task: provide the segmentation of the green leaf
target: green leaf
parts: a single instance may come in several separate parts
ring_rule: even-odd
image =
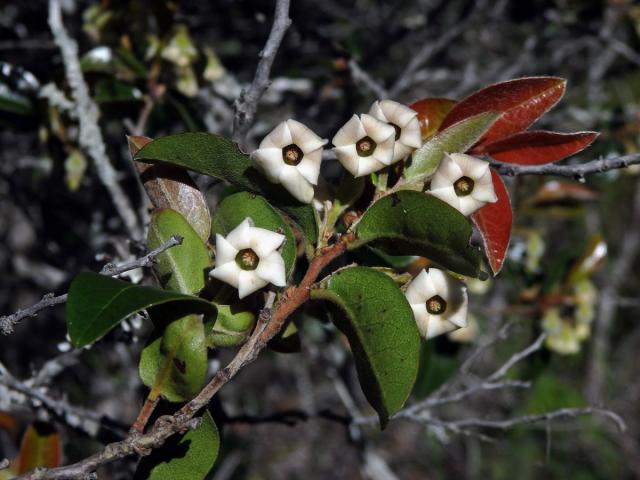
[[[136,86],[118,80],[113,78],[108,79],[102,79],[97,82],[95,86],[94,100],[99,104],[127,102],[143,102],[143,94]]]
[[[170,320],[160,337],[161,328],[156,328],[156,334],[144,349],[141,355],[139,367],[139,372],[144,384],[151,388],[149,398],[156,398],[160,395],[173,402],[188,401],[196,395],[205,383],[208,364],[207,359],[207,347],[203,322],[200,316],[194,315],[179,317],[180,312],[168,310],[166,306],[163,310],[154,309],[150,314],[155,323],[159,323],[157,319]]]
[[[420,339],[411,308],[400,289],[389,276],[365,266],[342,269],[335,273],[317,289],[311,290],[311,298],[327,300],[337,305],[344,315],[333,315],[334,324],[348,337],[354,356],[359,379],[365,396],[378,414],[383,429],[390,417],[401,408],[411,392],[417,376],[420,351]]]
[[[468,219],[455,209],[436,197],[416,191],[401,191],[384,197],[371,206],[364,214],[355,229],[356,240],[348,247],[352,249],[369,243],[391,255],[417,255],[427,257],[436,262],[445,268],[464,275],[476,277],[481,276],[480,267],[480,250],[469,245],[472,229]]]
[[[134,476],[134,480],[204,480],[216,461],[220,446],[220,438],[218,430],[208,410],[202,416],[202,424],[196,429],[188,432],[184,435],[170,437],[165,444],[141,460]]]
[[[210,348],[219,347],[229,347],[238,345],[247,340],[251,333],[255,324],[255,316],[252,312],[247,310],[242,304],[237,305],[216,305],[218,311],[214,323],[205,325],[205,330],[207,337],[207,343]]]
[[[206,246],[198,234],[181,214],[171,209],[159,209],[154,212],[150,222],[147,240],[147,248],[151,251],[169,240],[172,235],[179,235],[183,237],[183,243],[165,251],[158,256],[155,268],[159,275],[161,282],[165,288],[182,293],[195,295],[201,291],[205,284],[207,270],[212,263]]]
[[[135,161],[154,162],[162,162],[183,167],[196,172],[224,180],[233,185],[265,196],[278,208],[282,210],[298,224],[309,241],[314,244],[317,240],[318,230],[313,207],[299,202],[289,195],[281,185],[270,184],[254,166],[249,156],[241,152],[237,145],[229,139],[221,136],[205,133],[184,133],[157,139],[144,146],[134,157]]]
[[[3,111],[20,115],[29,115],[33,114],[33,105],[30,99],[12,90],[6,85],[4,83],[0,83],[0,111]]]
[[[404,175],[407,180],[429,177],[438,167],[445,153],[463,153],[476,143],[482,136],[497,121],[501,114],[497,112],[486,112],[468,118],[452,125],[438,134],[413,153],[411,165],[405,170]]]
[[[246,217],[250,217],[258,227],[273,231],[280,231],[286,238],[282,251],[282,255],[285,262],[287,277],[294,271],[296,257],[296,241],[292,230],[282,217],[263,197],[245,192],[238,192],[225,197],[218,205],[215,211],[212,223],[212,233],[225,236],[243,221]]]
[[[82,347],[92,343],[104,335],[126,317],[136,312],[154,306],[178,301],[189,312],[215,312],[214,305],[205,300],[195,297],[157,289],[152,287],[140,286],[91,272],[85,272],[77,275],[71,284],[66,307],[66,318],[68,331],[71,342],[75,347]]]

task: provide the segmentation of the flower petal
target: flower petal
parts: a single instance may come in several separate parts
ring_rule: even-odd
[[[278,183],[279,176],[285,165],[282,155],[282,148],[264,148],[252,152],[251,157],[258,167],[265,175],[270,182],[274,183]]]
[[[242,271],[235,261],[231,261],[216,267],[210,272],[210,276],[226,283],[238,289],[239,282],[239,278]]]
[[[394,124],[402,128],[404,128],[412,119],[417,118],[417,112],[414,110],[396,101],[386,99],[379,102],[380,108],[384,114],[386,121]]]
[[[462,328],[468,326],[468,320],[467,316],[468,312],[468,298],[467,294],[466,289],[462,289],[462,296],[455,308],[451,310],[451,313],[446,316],[448,321],[457,326]]]
[[[228,262],[234,261],[237,255],[239,250],[237,249],[220,234],[216,234],[216,264],[222,265]]]
[[[471,195],[467,196],[459,197],[459,205],[458,209],[463,215],[468,216],[486,204],[485,203],[476,199]]]
[[[380,162],[385,165],[390,165],[396,161],[394,155],[395,143],[394,137],[390,137],[385,140],[377,143],[377,145],[372,155],[372,157]]]
[[[477,200],[482,202],[493,203],[497,201],[497,196],[493,187],[493,184],[476,184],[470,196]]]
[[[305,155],[310,152],[318,149],[325,145],[328,141],[318,136],[310,129],[302,123],[292,119],[286,121],[291,133],[292,143],[299,147]]]
[[[322,147],[304,154],[304,157],[296,167],[300,173],[307,181],[313,185],[317,185],[322,159]]]
[[[379,144],[390,139],[395,140],[395,130],[392,126],[385,122],[383,122],[368,114],[362,114],[361,117],[362,124],[366,132],[365,136],[370,136],[375,142]],[[360,139],[357,137],[356,141]]]
[[[430,268],[427,272],[428,276],[432,283],[435,290],[434,295],[438,295],[442,297],[446,302],[450,301],[451,294],[449,281],[447,274],[441,270],[436,268]]]
[[[349,121],[342,126],[334,136],[332,140],[333,145],[337,147],[345,146],[350,144],[354,144],[360,139],[366,136],[367,134],[360,119],[354,114]]]
[[[408,301],[411,305],[418,304],[425,304],[426,300],[437,294],[436,289],[427,271],[423,269],[411,282],[408,286],[405,292],[405,295]]]
[[[458,327],[445,319],[441,316],[435,315],[429,315],[428,326],[425,338],[428,339],[447,333],[456,329]]]
[[[409,156],[415,149],[404,145],[401,141],[397,141],[394,143],[393,158],[391,163],[395,163]]]
[[[261,259],[269,255],[282,245],[286,237],[283,235],[273,231],[257,227],[253,227],[250,231],[250,247]]]
[[[241,250],[250,247],[250,230],[253,226],[253,221],[247,217],[226,236],[226,240],[234,247],[238,250]]]
[[[418,148],[422,146],[422,142],[420,126],[417,116],[412,119],[406,125],[402,127],[401,135],[398,141],[406,146],[414,149]]]
[[[361,157],[358,156],[355,144],[348,145],[332,148],[337,157],[339,161],[347,171],[349,171],[354,177],[358,175],[359,164]]]
[[[378,101],[374,101],[370,108],[370,109],[368,113],[371,117],[372,116],[381,121],[387,122],[389,121],[386,117],[383,111],[380,107],[380,102]]]
[[[286,165],[280,173],[280,183],[299,201],[305,203],[309,203],[312,201],[314,193],[314,188],[301,174],[295,166]]]
[[[464,175],[459,166],[453,161],[449,155],[445,154],[440,164],[431,181],[431,190],[452,186],[454,182]]]
[[[451,153],[450,157],[460,168],[462,170],[463,174],[475,180],[479,179],[484,174],[489,170],[489,163],[469,155],[457,153]]]
[[[357,174],[354,175],[354,177],[360,177],[366,175],[379,170],[385,167],[385,164],[377,160],[373,155],[369,157],[363,157],[359,159]]]
[[[276,286],[282,287],[286,285],[285,264],[281,254],[278,252],[274,252],[265,258],[261,258],[255,273],[260,277]]]
[[[428,331],[429,321],[430,314],[428,312],[424,303],[420,304],[411,305],[415,321],[421,336],[425,339]]]
[[[259,277],[254,269],[254,271],[241,271],[239,276],[238,287],[238,294],[240,299],[241,299],[254,292],[262,288],[268,284],[268,282]]]
[[[264,138],[260,144],[259,149],[268,148],[274,148],[281,149],[293,143],[291,133],[288,126],[286,122],[281,122]]]
[[[452,186],[442,187],[444,188],[433,189],[426,192],[442,200],[457,210],[460,210],[460,197],[457,196],[453,187]]]

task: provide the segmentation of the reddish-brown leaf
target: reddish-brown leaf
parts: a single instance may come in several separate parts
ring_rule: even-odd
[[[148,196],[155,208],[170,208],[181,213],[198,234],[203,241],[207,242],[210,235],[211,223],[210,212],[203,194],[192,179],[187,171],[178,167],[167,165],[155,165],[138,162],[134,162],[136,168]],[[140,149],[153,140],[143,136],[128,136],[128,140],[131,156],[135,156]]]
[[[443,98],[424,98],[411,104],[410,107],[418,113],[418,118],[420,123],[422,138],[423,141],[433,136],[438,130],[445,117],[456,104],[454,100]]]
[[[504,113],[478,143],[484,145],[494,142],[525,130],[535,121],[558,102],[564,93],[566,80],[555,77],[529,77],[498,83],[484,88],[472,94],[457,104],[445,118],[440,126],[440,130],[471,116],[490,111],[498,111]]]
[[[62,461],[62,450],[60,436],[51,425],[40,422],[36,422],[28,427],[23,437],[16,467],[18,474],[26,473],[38,467],[42,467],[53,468],[61,465]]]
[[[2,412],[0,410],[0,429],[4,429],[12,434],[16,434],[18,429],[18,423],[16,417],[8,413]]]
[[[590,131],[571,133],[562,133],[546,131],[529,131],[516,134],[507,138],[473,149],[473,153],[485,153],[502,162],[526,165],[541,165],[558,161],[580,152],[588,146],[598,137],[599,133]]]
[[[502,267],[510,240],[513,214],[510,200],[508,192],[504,183],[500,176],[495,170],[491,169],[494,188],[497,198],[497,202],[487,204],[478,210],[471,216],[472,220],[478,229],[482,237],[485,251],[489,264],[494,276],[498,274]]]

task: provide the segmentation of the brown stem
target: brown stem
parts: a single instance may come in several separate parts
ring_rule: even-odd
[[[146,426],[149,420],[159,401],[158,395],[152,390],[146,399],[144,404],[130,430],[132,432],[143,433]]]

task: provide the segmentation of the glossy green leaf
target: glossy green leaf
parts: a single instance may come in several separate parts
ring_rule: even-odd
[[[238,192],[225,197],[218,205],[213,216],[212,227],[213,234],[220,234],[225,236],[247,217],[251,218],[257,227],[263,228],[268,230],[281,232],[286,238],[282,251],[287,275],[291,274],[295,266],[296,254],[296,241],[292,230],[282,217],[263,197],[245,192]]]
[[[159,209],[154,212],[150,221],[146,247],[151,251],[169,240],[171,236],[178,235],[184,238],[182,244],[171,248],[160,254],[154,267],[158,273],[162,284],[167,289],[182,293],[194,295],[200,292],[204,286],[208,269],[212,263],[206,246],[198,234],[181,214],[171,209]]]
[[[237,145],[229,139],[222,136],[205,133],[185,133],[160,138],[144,146],[133,158],[138,161],[149,162],[162,162],[183,167],[196,172],[224,180],[235,186],[265,196],[273,205],[282,210],[298,224],[309,241],[314,244],[317,240],[318,230],[313,207],[299,202],[289,195],[282,186],[269,183],[254,166],[249,156],[241,152]]]
[[[173,436],[162,446],[141,460],[134,476],[134,480],[204,480],[215,463],[220,447],[220,438],[218,430],[209,412],[205,412],[202,416],[202,424],[196,429],[188,432],[181,436]]]
[[[66,318],[69,337],[74,346],[81,347],[95,342],[129,315],[139,311],[153,306],[175,302],[181,303],[187,313],[192,312],[215,312],[215,307],[209,302],[199,298],[145,286],[136,285],[92,272],[85,272],[77,275],[71,284],[66,307]]]
[[[102,79],[97,82],[95,86],[94,99],[98,104],[129,102],[143,102],[143,94],[136,86],[113,78]]]
[[[361,386],[366,397],[378,414],[383,429],[390,417],[403,406],[415,383],[418,370],[420,350],[420,339],[411,308],[400,289],[389,276],[365,266],[342,269],[335,273],[317,289],[311,290],[311,298],[327,300],[335,304],[341,313],[333,316],[334,323],[348,337],[354,357]]]
[[[216,305],[217,309],[217,314],[215,320],[209,324],[205,324],[205,329],[208,346],[212,348],[217,347],[229,347],[238,345],[247,340],[251,333],[255,324],[256,319],[254,314],[246,309],[242,304],[237,305]]]
[[[384,197],[371,206],[363,215],[355,230],[356,240],[350,244],[349,249],[357,248],[365,244],[370,244],[390,255],[417,255],[427,257],[447,269],[464,275],[476,277],[480,276],[480,250],[469,245],[472,229],[468,219],[455,209],[436,197],[416,191],[401,191]]]
[[[10,89],[7,85],[0,83],[0,110],[14,114],[23,115],[29,115],[33,114],[33,105],[30,99]]]
[[[139,372],[144,384],[151,388],[150,397],[154,398],[160,395],[172,402],[188,401],[196,395],[205,383],[208,365],[207,358],[207,346],[203,321],[199,315],[191,315],[180,317],[178,312],[169,311],[165,308],[161,310],[157,309],[150,313],[157,328],[154,336],[144,349],[141,355],[139,367]],[[158,318],[171,319],[165,329],[158,328]]]
[[[404,174],[407,180],[427,177],[436,171],[445,153],[463,153],[476,143],[482,136],[499,119],[501,114],[496,112],[486,112],[465,119],[452,125],[435,136],[413,153],[411,164],[406,169]]]

